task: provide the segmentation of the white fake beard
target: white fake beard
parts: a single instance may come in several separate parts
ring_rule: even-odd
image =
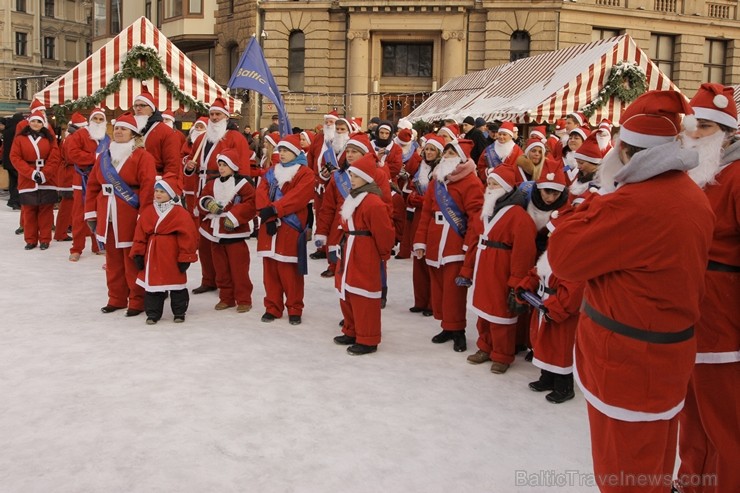
[[[563,159],[566,166],[571,170],[576,169],[577,167],[577,163],[575,157],[575,153],[576,151],[571,150]]]
[[[139,133],[143,130],[147,123],[149,119],[149,116],[143,115],[134,115]]]
[[[496,203],[501,197],[507,193],[505,189],[501,187],[495,188],[486,188],[484,195],[484,200],[483,205],[481,211],[481,219],[485,219],[493,215],[493,213]]]
[[[611,134],[604,134],[601,132],[597,132],[596,138],[599,148],[603,152],[604,149],[607,148],[611,141]]]
[[[90,136],[93,140],[99,141],[103,139],[106,134],[106,128],[107,126],[105,122],[95,123],[97,122],[90,122],[87,128]]]
[[[699,162],[698,166],[688,171],[688,174],[697,185],[701,188],[716,183],[714,179],[718,173],[721,165],[722,147],[726,136],[724,132],[720,130],[709,136],[698,139],[693,138],[683,135],[682,139],[685,148],[696,150],[699,155]]]
[[[595,180],[598,184],[600,188],[600,193],[608,193],[613,192],[616,188],[614,177],[624,165],[619,156],[619,148],[620,146],[618,138],[614,141],[614,147],[606,154],[598,168],[595,175]]]
[[[298,172],[301,166],[297,164],[287,167],[282,164],[277,164],[274,168],[275,179],[276,178],[278,182],[278,186],[282,188],[283,184],[290,182],[293,178]]]
[[[323,129],[323,133],[325,141],[332,141],[336,135],[336,130],[334,125],[328,126],[330,125],[324,125]]]
[[[195,128],[193,128],[189,133],[189,137],[188,137],[191,143],[194,143],[198,138],[201,135],[205,133],[205,130],[195,130]]]
[[[129,142],[125,143],[110,142],[109,148],[113,165],[117,166],[121,163],[125,162],[131,155],[136,145],[133,139]]]
[[[347,143],[350,139],[349,133],[337,133],[332,141],[332,150],[334,151],[335,155],[339,155],[344,149]]]
[[[435,168],[433,172],[433,176],[437,181],[441,182],[445,182],[445,177],[454,171],[456,167],[460,164],[460,159],[456,157],[448,158],[443,157]]]
[[[206,133],[206,137],[207,141],[215,144],[221,140],[225,135],[227,131],[227,125],[228,121],[225,119],[218,122],[209,121],[207,125]]]
[[[513,149],[516,144],[514,140],[511,140],[506,143],[501,143],[497,141],[494,144],[494,149],[497,155],[503,160],[511,153]]]
[[[431,170],[431,166],[424,161],[422,161],[420,165],[419,178],[419,183],[424,187],[428,186],[429,182],[429,174]]]

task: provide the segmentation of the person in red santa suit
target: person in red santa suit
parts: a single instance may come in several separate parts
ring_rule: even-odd
[[[304,276],[307,272],[306,243],[306,222],[307,218],[306,205],[313,195],[314,189],[314,175],[307,166],[306,157],[300,146],[299,135],[288,135],[277,144],[281,163],[272,166],[265,174],[257,187],[256,204],[262,224],[259,231],[257,255],[263,258],[263,280],[265,288],[264,306],[266,310],[261,319],[264,322],[271,322],[281,317],[286,307],[290,325],[300,325],[304,302]]]
[[[602,155],[606,155],[607,152],[613,148],[612,139],[612,129],[613,127],[611,121],[608,119],[604,118],[599,124],[597,128],[594,132],[596,135],[597,142]]]
[[[481,216],[482,221],[474,223],[473,232],[478,241],[467,250],[464,263],[455,281],[458,286],[471,288],[470,309],[478,315],[477,328],[479,336],[477,343],[478,351],[467,358],[468,363],[478,365],[492,360],[490,372],[503,375],[514,361],[518,316],[527,309],[516,302],[514,290],[534,265],[536,256],[534,223],[524,208],[526,200],[524,193],[514,186],[514,168],[509,166],[495,168],[488,176]]]
[[[573,200],[584,195],[590,188],[597,187],[596,176],[599,166],[607,153],[600,149],[598,141],[598,132],[593,132],[587,138],[583,144],[573,154],[573,158],[575,159],[577,172],[574,180],[570,183],[569,190],[570,199]]]
[[[346,351],[351,355],[362,355],[375,352],[381,340],[381,300],[383,283],[381,277],[381,263],[389,259],[395,240],[394,230],[382,199],[383,193],[375,182],[377,165],[377,158],[369,152],[353,161],[347,171],[351,184],[351,190],[341,206],[341,229],[343,233],[341,261],[335,280],[335,285],[340,297],[340,306],[344,317],[343,334],[334,338],[336,344],[349,346]]]
[[[88,122],[82,114],[75,112],[71,117],[64,134],[64,138],[60,144],[61,162],[57,176],[57,183],[60,200],[58,206],[56,221],[54,231],[54,241],[72,241],[72,237],[67,233],[71,230],[72,220],[72,213],[74,201],[73,185],[75,172],[74,163],[68,158],[66,144],[68,138],[79,129],[87,126]]]
[[[487,180],[488,171],[502,165],[514,167],[517,160],[523,154],[523,150],[517,145],[514,139],[515,131],[515,127],[512,122],[504,121],[500,125],[495,142],[487,147],[482,154],[477,163],[477,169],[479,177],[484,184]]]
[[[590,133],[589,121],[583,112],[574,112],[568,114],[564,120],[559,120],[556,124],[555,135],[560,138],[550,146],[551,158],[557,160],[564,158],[567,153],[565,148],[568,147],[570,136],[573,131],[578,128],[584,128]],[[560,121],[563,125],[559,125]],[[582,137],[585,141],[585,136]]]
[[[475,164],[468,156],[473,142],[456,140],[446,145],[440,162],[432,172],[433,179],[425,193],[422,214],[414,239],[413,247],[417,258],[425,258],[430,271],[433,316],[441,322],[442,331],[432,338],[432,342],[438,344],[452,340],[455,352],[463,352],[467,350],[465,335],[466,319],[466,288],[456,285],[455,281],[465,257],[465,251],[475,243],[474,228],[470,224],[480,220],[480,213],[483,202],[483,187],[475,172]]]
[[[402,195],[404,203],[402,234],[398,252],[396,256],[397,259],[406,259],[411,257],[411,245],[413,241],[413,236],[411,232],[411,224],[413,220],[413,210],[408,205],[408,198],[411,192],[411,187],[410,182],[417,171],[421,162],[421,147],[414,137],[416,131],[406,128],[399,130],[396,142],[402,149],[403,165],[399,174],[398,185]],[[403,125],[410,125],[407,120],[403,119]],[[398,125],[402,125],[401,120]]]
[[[138,126],[132,113],[124,113],[115,122],[112,141],[107,149],[98,155],[95,165],[89,175],[85,200],[85,218],[91,231],[95,233],[98,241],[105,244],[106,260],[106,278],[108,290],[108,303],[100,309],[104,314],[128,307],[125,316],[135,316],[144,311],[144,289],[136,281],[139,270],[130,254],[139,213],[147,207],[153,207],[153,192],[156,173],[153,157],[138,142]]]
[[[181,150],[186,141],[186,137],[180,130],[176,128],[175,123],[176,119],[174,113],[170,108],[162,112],[162,119],[163,123],[173,131],[173,135],[177,142],[177,147]]]
[[[567,189],[565,175],[559,163],[546,159],[537,182],[530,181],[520,185],[520,189],[526,194],[526,210],[534,222],[537,233],[536,243],[539,254],[545,250],[549,233],[546,227],[554,211],[563,211],[569,208],[569,193]]]
[[[144,208],[137,223],[133,244],[129,253],[139,271],[136,283],[145,290],[144,301],[147,325],[155,325],[162,318],[165,299],[169,293],[171,307],[175,323],[183,323],[189,303],[186,272],[192,262],[197,262],[198,234],[190,215],[181,205],[182,192],[178,187],[178,175],[168,175],[155,181],[153,196],[153,206]]]
[[[522,183],[528,181],[536,181],[540,177],[545,161],[546,148],[543,140],[535,137],[528,140],[525,147],[524,153],[517,158],[515,162],[516,167],[515,180],[516,187]]]
[[[322,132],[316,136],[307,155],[307,159],[310,169],[315,173],[314,216],[318,216],[322,207],[322,203],[326,184],[333,170],[338,168],[338,156],[342,151],[349,137],[349,124],[345,125],[348,130],[344,131],[345,123],[340,125],[339,137],[337,133],[336,123],[339,119],[337,111],[333,110],[329,113],[324,115],[324,119]],[[310,259],[327,259],[327,252],[325,246],[318,249],[310,255]],[[336,139],[336,146],[333,144]],[[339,153],[334,149],[339,149]]]
[[[86,238],[90,237],[92,251],[97,254],[104,254],[104,244],[98,242],[85,221],[85,206],[87,190],[88,177],[99,154],[107,150],[110,143],[110,138],[107,134],[107,119],[103,108],[94,108],[89,116],[88,124],[71,134],[63,143],[63,151],[67,160],[75,171],[73,178],[72,245],[70,249],[69,261],[78,262],[85,247]]]
[[[186,159],[184,170],[184,176],[197,175],[198,179],[195,195],[196,204],[199,199],[208,179],[217,178],[219,174],[216,157],[227,149],[235,149],[239,158],[239,165],[241,169],[247,169],[253,154],[246,141],[239,131],[228,127],[229,112],[226,100],[220,97],[215,99],[209,109],[209,119],[205,133],[195,140],[191,152]],[[200,286],[192,290],[193,295],[216,290],[215,272],[212,259],[210,254],[211,248],[209,240],[201,236],[199,246],[199,259],[201,264],[202,278]]]
[[[445,142],[445,145],[457,140],[460,134],[459,126],[455,123],[448,123],[442,127],[438,130],[437,135],[443,138]]]
[[[173,136],[173,128],[165,123],[162,114],[158,109],[156,98],[144,87],[141,93],[134,98],[132,111],[135,116],[139,130],[138,134],[142,135],[145,148],[154,158],[156,171],[158,175],[170,174],[179,177],[181,183],[182,171],[180,152],[182,144],[181,140]]]
[[[56,175],[61,162],[61,158],[55,136],[47,129],[45,116],[38,111],[31,114],[27,122],[20,131],[17,131],[10,150],[10,162],[18,174],[18,188],[23,224],[22,224],[26,251],[40,246],[41,251],[48,249],[52,236],[52,226],[54,221],[53,208],[57,200]]]
[[[260,165],[260,175],[272,166],[279,163],[279,153],[277,147],[280,140],[280,133],[276,131],[268,133],[264,134],[263,142],[262,155]]]
[[[584,143],[591,133],[589,127],[577,127],[572,131],[570,132],[567,144],[562,151],[562,165],[565,171],[566,181],[568,185],[572,184],[576,179],[579,172],[577,163],[575,158],[575,154]]]
[[[740,491],[740,471],[737,466],[737,459],[740,455],[740,397],[737,392],[740,379],[740,306],[737,301],[740,297],[740,174],[740,142],[734,139],[737,126],[737,111],[732,88],[713,83],[704,83],[690,102],[697,120],[694,130],[687,127],[685,141],[699,151],[699,166],[689,171],[689,176],[701,187],[708,198],[716,218],[708,264],[705,274],[706,294],[701,305],[701,316],[696,325],[697,355],[690,381],[685,405],[680,414],[679,453],[681,464],[678,473],[678,483],[683,493]]]
[[[403,151],[400,145],[394,142],[393,132],[393,124],[388,121],[382,121],[376,131],[375,137],[372,143],[379,160],[379,166],[387,168],[392,182],[396,184],[403,165]]]
[[[620,184],[613,193],[593,196],[558,226],[549,239],[548,256],[554,275],[567,282],[586,282],[584,302],[576,333],[574,377],[587,400],[594,470],[597,478],[636,476],[658,478],[651,482],[598,481],[601,492],[668,492],[675,463],[678,419],[696,356],[694,324],[698,321],[714,221],[708,199],[685,172],[697,165],[698,154],[675,139],[681,128],[680,114],[694,113],[682,94],[674,91],[648,91],[633,102],[621,116],[618,152],[623,165],[614,178]],[[588,255],[583,255],[582,246],[588,245]]]
[[[557,119],[554,125],[554,132],[547,137],[546,146],[546,155],[552,159],[559,160],[562,158],[562,146],[561,139],[568,134],[565,128],[566,120],[564,119]]]
[[[200,234],[211,242],[211,250],[216,276],[216,283],[219,290],[219,301],[215,306],[215,310],[223,310],[235,306],[238,313],[244,313],[251,310],[253,285],[249,275],[250,255],[247,242],[250,232],[249,224],[256,215],[254,185],[249,177],[240,175],[239,156],[234,149],[227,149],[217,156],[220,176],[206,184],[198,204],[203,220],[200,227]]]
[[[198,175],[194,173],[192,174],[183,174],[183,191],[185,199],[184,205],[193,218],[196,228],[199,227],[199,219],[194,213],[196,206],[195,196],[198,188]],[[209,119],[206,117],[199,117],[193,124],[181,148],[180,152],[183,162],[183,168],[187,163],[188,157],[193,151],[194,143],[200,135],[205,134]]]

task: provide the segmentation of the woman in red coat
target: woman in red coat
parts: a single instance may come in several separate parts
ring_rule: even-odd
[[[23,226],[26,251],[33,249],[39,244],[41,250],[47,249],[52,239],[53,207],[57,200],[57,189],[55,180],[60,162],[60,154],[55,138],[46,127],[46,121],[42,112],[34,112],[29,118],[28,122],[16,136],[11,147],[10,156],[11,163],[18,173],[18,189],[23,218]]]

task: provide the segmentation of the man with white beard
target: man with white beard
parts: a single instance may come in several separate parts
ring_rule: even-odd
[[[536,255],[534,223],[525,210],[526,197],[522,191],[514,187],[515,179],[515,168],[501,166],[488,175],[480,222],[473,223],[473,237],[479,238],[477,243],[469,248],[465,256],[465,261],[456,280],[456,285],[473,288],[469,303],[470,309],[478,315],[477,328],[479,336],[477,342],[478,351],[467,358],[468,363],[476,365],[492,361],[490,372],[503,375],[514,361],[518,316],[527,310],[517,303],[514,294],[514,289],[526,276],[535,263]]]
[[[168,174],[178,177],[178,187],[182,188],[182,170],[180,154],[181,142],[173,137],[172,133],[173,129],[164,123],[162,115],[157,108],[157,104],[154,97],[145,87],[140,95],[134,97],[133,110],[139,131],[138,133],[143,136],[145,149],[154,157],[157,174],[161,176]]]
[[[209,119],[206,117],[199,117],[193,124],[181,148],[180,153],[183,163],[183,167],[187,163],[188,157],[193,150],[194,143],[198,138],[205,133]],[[183,179],[183,192],[185,196],[185,205],[187,210],[195,220],[196,227],[199,227],[199,221],[193,213],[196,205],[195,200],[195,196],[198,185],[198,175],[194,173],[189,175],[184,174]]]
[[[195,140],[190,153],[185,159],[184,176],[196,175],[198,179],[195,189],[195,196],[196,204],[199,199],[207,181],[215,179],[219,176],[218,166],[216,157],[227,149],[235,149],[241,160],[239,164],[241,172],[244,176],[249,175],[250,161],[253,153],[247,144],[246,140],[239,131],[228,128],[229,110],[225,99],[220,97],[215,99],[209,109],[209,120],[205,132]],[[200,286],[192,290],[193,295],[216,290],[215,273],[212,260],[209,240],[201,236],[199,247],[199,258],[202,269],[202,278]]]
[[[487,175],[489,171],[500,166],[504,165],[513,167],[520,156],[523,155],[523,150],[515,143],[515,127],[513,123],[509,121],[503,121],[499,127],[495,142],[487,147],[481,155],[477,162],[478,176],[483,183],[487,183]]]
[[[102,108],[94,108],[91,112],[87,126],[79,129],[66,138],[63,144],[65,158],[75,169],[73,180],[72,239],[69,261],[78,262],[85,247],[86,237],[91,237],[92,250],[95,253],[101,253],[102,249],[87,226],[84,217],[84,211],[88,177],[98,155],[107,150],[111,139],[106,135],[107,123],[105,112]]]
[[[694,478],[712,479],[717,487],[710,491],[740,491],[740,471],[736,465],[740,453],[740,428],[738,418],[740,411],[740,394],[737,387],[740,382],[740,272],[740,142],[733,140],[737,125],[737,110],[733,97],[734,89],[714,83],[704,83],[690,102],[697,120],[695,130],[687,128],[684,142],[699,153],[699,165],[687,173],[705,192],[716,218],[705,277],[706,293],[700,308],[701,317],[696,324],[697,355],[690,381],[685,405],[680,414],[679,449],[681,464],[678,473],[678,485],[684,493],[709,490],[696,488]]]

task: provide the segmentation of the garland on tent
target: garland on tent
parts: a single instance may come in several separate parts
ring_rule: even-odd
[[[646,91],[647,87],[646,75],[643,69],[633,62],[622,61],[612,67],[608,79],[596,98],[587,105],[581,108],[581,111],[588,117],[592,116],[596,111],[607,103],[611,97],[615,97],[626,103],[630,103]]]
[[[121,68],[110,80],[107,85],[91,95],[80,98],[74,101],[68,100],[62,105],[55,105],[51,108],[59,122],[66,120],[66,115],[82,109],[88,109],[100,105],[106,97],[120,90],[122,81],[128,79],[136,79],[144,81],[156,78],[162,83],[178,102],[200,114],[208,114],[208,109],[204,103],[196,100],[182,92],[163,69],[161,61],[155,49],[141,45],[136,45],[125,56]],[[145,62],[141,65],[139,61]]]

